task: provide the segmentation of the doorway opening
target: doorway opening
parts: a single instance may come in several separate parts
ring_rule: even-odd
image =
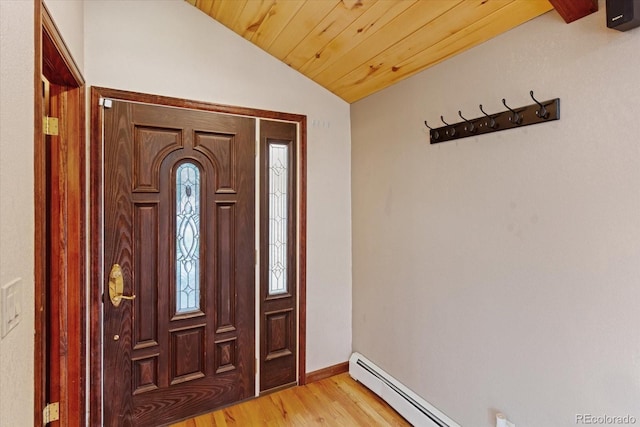
[[[164,420],[180,420],[284,386],[305,383],[306,151],[306,116],[211,104],[102,88],[92,88],[91,99],[91,242],[90,321],[91,425],[144,424],[146,419],[162,413]],[[279,188],[265,186],[279,181]],[[289,147],[276,154],[274,148]],[[114,404],[113,396],[123,396]]]
[[[34,420],[36,425],[46,424],[47,420],[55,421],[56,417],[48,417],[49,413],[56,413],[62,425],[82,425],[85,421],[85,299],[85,146],[84,79],[59,33],[47,9],[40,1],[35,1],[35,119],[34,130],[35,198],[35,348],[34,356],[35,388]]]

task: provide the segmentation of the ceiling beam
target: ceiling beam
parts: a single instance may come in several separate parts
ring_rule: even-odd
[[[594,12],[598,11],[598,0],[548,0],[565,21],[567,23],[569,23],[582,18]]]

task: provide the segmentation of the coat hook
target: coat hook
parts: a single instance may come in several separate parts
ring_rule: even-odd
[[[445,131],[446,134],[452,137],[453,135],[454,137],[456,132],[454,127],[452,127],[450,131]],[[447,126],[450,126],[444,119],[442,115],[440,117],[442,122]]]
[[[426,120],[425,119],[424,123],[427,128],[431,131],[432,131],[432,136],[434,140],[440,139],[439,138],[439,132],[436,130],[435,130],[429,126]]]
[[[491,116],[488,115],[483,109],[482,103],[481,105],[480,103],[479,107],[481,111],[484,115],[490,119],[489,125],[488,126],[492,129],[496,128],[496,123],[495,119]]]
[[[472,122],[471,122],[464,117],[462,115],[460,110],[459,109],[458,114],[469,126],[468,130],[465,126],[465,129],[472,133],[475,133],[477,130]]]
[[[530,95],[533,100],[535,101],[538,106],[540,106],[540,109],[536,111],[536,115],[541,118],[546,119],[549,117],[549,113],[543,104],[542,104],[537,100],[534,97],[534,92],[530,90]]]
[[[516,124],[520,124],[522,122],[522,118],[517,112],[513,110],[506,104],[506,101],[503,97],[502,101],[503,105],[513,114],[512,117],[509,118],[509,120]]]

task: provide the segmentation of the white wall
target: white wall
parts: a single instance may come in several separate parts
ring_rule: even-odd
[[[0,287],[17,278],[21,278],[21,321],[6,337],[0,339],[0,427],[33,425],[33,405],[34,297],[33,293],[34,273],[34,259],[33,149],[34,135],[33,131],[34,69],[34,2],[1,0],[0,5],[0,242]]]
[[[598,13],[567,25],[553,11],[352,106],[353,278],[353,347],[464,426],[486,427],[495,425],[494,412],[503,410],[518,427],[576,426],[576,414],[634,415],[640,424],[640,150],[637,132],[640,109],[640,28],[624,34],[606,28],[603,1]],[[440,115],[455,123],[459,108],[468,117],[480,117],[479,103],[489,112],[503,111],[502,97],[514,106],[529,105],[531,88],[541,100],[561,97],[561,121],[429,146],[423,119],[437,125]]]
[[[182,1],[109,2],[66,0],[46,0],[47,7],[88,84],[242,106],[305,114],[309,119],[308,142],[308,347],[307,370],[311,371],[346,360],[351,350],[351,308],[350,147],[349,108],[347,104],[244,41]],[[33,2],[0,0],[0,195],[0,287],[18,277],[22,278],[22,322],[0,342],[0,427],[33,425],[33,401],[33,279],[33,73],[34,67]],[[314,121],[321,121],[325,126],[313,126]]]
[[[350,128],[349,105],[235,34],[184,1],[93,1],[85,3],[85,77],[90,85],[225,104],[301,114],[308,116],[308,176],[307,371],[312,371],[347,360],[351,350],[351,256],[350,163]],[[313,126],[314,120],[329,124],[324,126]]]

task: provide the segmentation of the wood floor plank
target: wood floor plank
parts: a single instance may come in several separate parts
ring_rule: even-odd
[[[379,424],[376,425],[405,426],[406,421],[403,419],[398,420],[397,414],[394,412],[387,411],[388,405],[379,397],[371,392],[372,398],[365,403],[360,399],[360,392],[359,388],[361,385],[355,382],[351,382],[335,381],[335,385],[339,388],[341,392],[345,393],[358,408],[369,416]]]
[[[281,417],[277,419],[279,425],[299,425],[309,420],[310,414],[305,412],[305,405],[296,392],[296,390],[291,389],[270,396],[270,400],[281,410]]]
[[[306,398],[308,403],[306,407],[312,407],[323,408],[320,414],[324,419],[328,425],[359,425],[347,412],[341,410],[337,400],[334,399],[335,395],[334,390],[323,390],[322,385],[327,382],[320,381],[310,384],[303,390],[297,390],[302,398]]]
[[[260,427],[309,426],[392,426],[405,427],[411,425],[376,395],[362,385],[351,378],[347,372],[303,386],[291,388],[267,395],[172,425],[171,427],[220,427],[243,426]]]

